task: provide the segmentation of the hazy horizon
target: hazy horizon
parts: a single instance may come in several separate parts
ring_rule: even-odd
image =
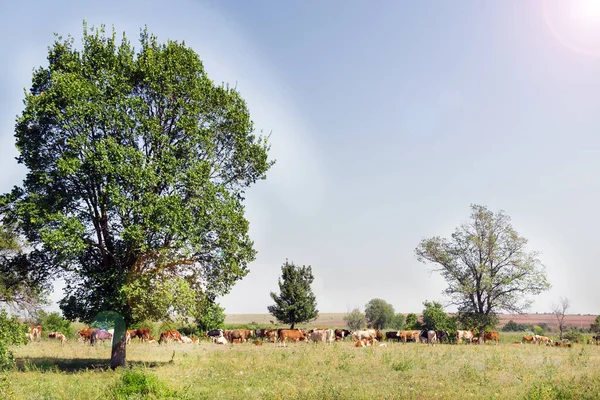
[[[600,199],[600,182],[595,176],[600,167],[600,120],[598,90],[600,83],[600,7],[583,12],[584,0],[517,2],[409,2],[309,1],[298,3],[211,1],[173,1],[167,9],[163,3],[135,1],[82,4],[75,2],[2,3],[0,33],[6,38],[0,46],[6,60],[0,67],[0,146],[0,190],[3,194],[22,182],[26,170],[15,161],[14,118],[23,111],[23,88],[29,89],[33,69],[46,64],[47,48],[54,41],[53,32],[72,35],[79,45],[84,17],[90,26],[113,25],[120,35],[124,30],[136,49],[139,31],[144,25],[162,41],[169,39],[183,41],[200,55],[210,79],[235,85],[247,103],[257,131],[272,132],[272,157],[278,161],[266,177],[248,191],[246,203],[251,235],[258,253],[248,275],[219,301],[228,314],[265,314],[286,258],[298,264],[312,265],[319,312],[345,312],[364,305],[372,298],[384,298],[399,312],[422,312],[424,300],[444,301],[445,280],[415,259],[414,249],[423,237],[448,236],[469,217],[471,203],[486,205],[491,211],[505,210],[517,231],[529,240],[529,250],[539,250],[553,289],[536,297],[530,312],[547,312],[560,296],[570,298],[569,314],[600,314],[595,263],[600,255],[595,233],[600,217],[594,210]],[[61,299],[61,282],[57,282],[52,300]]]

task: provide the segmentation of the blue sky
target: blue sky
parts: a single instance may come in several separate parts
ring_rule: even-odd
[[[600,97],[600,7],[589,0],[557,1],[420,1],[326,1],[277,2],[273,1],[174,1],[82,2],[0,2],[0,47],[4,62],[0,64],[0,192],[20,183],[26,171],[14,161],[14,119],[22,110],[23,89],[30,86],[32,68],[46,63],[46,48],[53,42],[53,31],[80,39],[84,17],[90,25],[113,25],[135,42],[143,24],[161,40],[183,40],[199,53],[212,80],[234,84],[247,100],[256,128],[272,133],[273,157],[278,160],[267,179],[249,190],[247,212],[258,255],[249,275],[220,301],[228,313],[265,313],[285,259],[312,265],[316,279],[313,285],[321,312],[343,312],[363,305],[373,297],[384,298],[400,312],[420,312],[424,300],[443,300],[444,280],[414,258],[414,248],[423,237],[447,236],[469,216],[469,203],[483,204],[494,210],[505,209],[518,232],[530,239],[530,248],[541,251],[553,289],[537,298],[532,311],[545,312],[561,296],[570,298],[574,313],[600,313],[597,279],[600,179]],[[53,299],[61,296],[59,281]]]

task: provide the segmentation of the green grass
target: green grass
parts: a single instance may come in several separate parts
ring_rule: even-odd
[[[15,349],[19,367],[0,380],[0,393],[10,393],[7,397],[18,399],[80,399],[163,398],[216,399],[220,398],[267,399],[404,399],[466,398],[545,399],[558,398],[573,399],[598,398],[600,391],[600,346],[576,345],[570,349],[531,345],[436,345],[388,343],[388,347],[355,348],[350,341],[330,345],[298,343],[282,347],[269,343],[258,347],[248,343],[220,346],[205,342],[199,345],[169,345],[132,343],[128,348],[128,359],[134,370],[126,375],[123,371],[112,371],[106,367],[110,351],[109,345],[95,347],[71,341],[63,347],[54,342],[44,341]],[[518,338],[520,334],[502,334],[503,340]]]

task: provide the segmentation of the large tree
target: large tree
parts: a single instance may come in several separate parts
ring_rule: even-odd
[[[248,264],[256,257],[242,206],[247,187],[264,177],[273,162],[268,159],[269,146],[266,137],[255,134],[246,104],[238,92],[224,85],[216,85],[209,78],[198,55],[184,44],[170,40],[162,44],[145,29],[141,30],[139,48],[134,49],[124,34],[118,41],[116,34],[106,35],[104,28],[88,30],[84,22],[82,46],[77,49],[72,38],[57,37],[48,52],[48,65],[34,70],[31,89],[25,96],[25,108],[16,125],[16,139],[20,155],[17,160],[29,170],[22,186],[3,198],[11,200],[6,218],[18,222],[20,231],[41,256],[30,260],[40,270],[50,265],[54,277],[62,273],[66,278],[66,295],[60,304],[65,316],[91,322],[100,311],[117,312],[125,321],[115,333],[111,358],[111,367],[125,366],[124,328],[140,320],[167,318],[173,314],[195,315],[198,299],[221,296],[248,273]]]
[[[290,325],[290,329],[294,329],[296,323],[308,322],[317,318],[318,312],[316,298],[312,291],[311,286],[314,279],[311,266],[297,266],[287,261],[281,266],[282,274],[279,284],[280,295],[273,292],[269,293],[275,304],[268,306],[268,310],[277,320]]]
[[[391,325],[395,315],[394,307],[382,299],[376,298],[371,300],[366,304],[365,309],[365,314],[367,321],[368,326],[372,328],[379,329],[383,329]]]
[[[471,205],[471,217],[469,222],[463,224],[455,230],[450,239],[436,237],[422,240],[415,250],[418,261],[434,264],[434,270],[439,271],[449,284],[444,293],[449,296],[452,304],[458,306],[459,319],[473,328],[478,328],[482,336],[486,327],[497,323],[496,313],[500,311],[521,312],[528,308],[531,302],[526,296],[538,294],[550,288],[543,266],[538,258],[538,253],[527,251],[526,246],[528,241],[512,227],[509,216],[502,211],[495,213],[480,205]]]

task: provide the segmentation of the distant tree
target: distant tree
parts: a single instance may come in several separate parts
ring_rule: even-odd
[[[357,331],[362,329],[366,326],[367,322],[365,315],[357,307],[343,317],[349,330],[353,331]]]
[[[509,217],[502,211],[495,213],[483,206],[471,205],[471,220],[455,230],[450,239],[435,237],[421,241],[415,250],[417,259],[422,262],[435,264],[434,269],[440,272],[449,284],[445,292],[458,307],[458,313],[463,323],[468,323],[479,330],[481,337],[486,328],[497,323],[497,313],[501,311],[521,312],[531,304],[526,295],[538,294],[550,288],[543,266],[537,257],[537,252],[526,252],[527,239],[519,235],[512,226]]]
[[[225,317],[224,308],[220,307],[218,303],[208,301],[202,306],[200,314],[197,319],[198,331],[203,332],[215,329],[223,329],[224,327]]]
[[[317,318],[318,314],[316,299],[311,289],[311,285],[314,279],[311,266],[306,266],[298,267],[286,260],[282,267],[282,276],[279,282],[280,296],[273,292],[270,295],[276,305],[268,306],[268,310],[277,320],[290,325],[290,329],[294,329],[296,323],[308,322]]]
[[[405,325],[405,329],[410,330],[412,330],[421,329],[422,327],[421,323],[418,321],[418,317],[417,315],[413,313],[409,313],[406,317]]]
[[[568,308],[569,310],[570,304],[568,298],[563,298],[561,297],[558,303],[552,304],[552,311],[557,321],[560,339],[563,339],[563,334],[566,329],[566,324],[565,319]]]
[[[365,314],[367,321],[367,325],[372,328],[379,329],[383,329],[390,325],[395,315],[393,306],[382,299],[376,298],[371,300],[366,304],[365,309]]]
[[[536,335],[544,335],[544,330],[541,326],[537,325],[534,325],[533,328],[533,333]]]
[[[600,333],[600,315],[598,316],[597,316],[595,320],[590,326],[590,330],[594,333]]]
[[[425,307],[423,311],[423,329],[432,330],[449,330],[450,328],[449,319],[448,315],[444,312],[443,307],[440,303],[436,302],[430,302],[426,301],[422,303]]]
[[[502,331],[507,332],[520,332],[528,330],[533,330],[533,328],[529,328],[526,324],[518,324],[512,320],[510,320],[506,323],[502,329]]]
[[[398,313],[396,314],[395,314],[390,325],[390,328],[397,330],[399,330],[403,329],[405,321],[405,318],[403,314],[399,313]]]
[[[36,323],[42,326],[43,331],[48,333],[53,332],[60,332],[69,338],[74,336],[73,330],[71,326],[71,321],[64,318],[57,312],[48,313],[42,310],[38,312],[36,319]]]

